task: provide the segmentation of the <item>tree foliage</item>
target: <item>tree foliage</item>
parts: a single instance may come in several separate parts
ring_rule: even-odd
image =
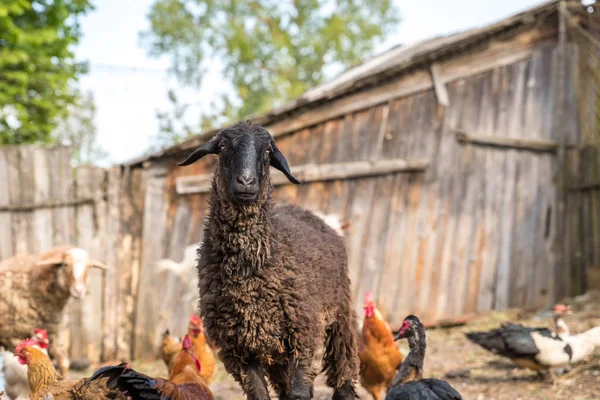
[[[92,8],[89,0],[2,0],[0,4],[0,144],[14,144],[52,141],[52,131],[60,118],[64,116],[69,105],[74,103],[76,94],[71,85],[85,69],[85,65],[75,62],[71,47],[78,42],[81,34],[77,18]]]
[[[72,158],[73,166],[86,165],[95,165],[100,162],[107,161],[108,153],[97,144],[97,132],[94,124],[94,120],[96,113],[96,108],[92,92],[88,92],[83,94],[78,95],[75,103],[68,106],[68,113],[66,117],[60,120],[57,127],[54,132],[53,136],[57,143],[72,147]]]
[[[218,112],[232,119],[238,119],[273,108],[295,97],[329,77],[327,72],[355,65],[370,56],[375,45],[397,26],[399,15],[391,0],[301,0],[287,1],[265,0],[155,0],[148,17],[152,26],[140,37],[152,56],[169,56],[172,62],[172,71],[182,84],[200,86],[206,69],[217,60],[224,64],[224,75],[234,86],[237,95],[232,98],[225,96],[223,109]]]

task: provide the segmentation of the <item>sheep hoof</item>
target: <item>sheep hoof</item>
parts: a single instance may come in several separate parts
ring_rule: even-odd
[[[309,400],[313,398],[313,388],[310,386],[304,386],[302,387],[297,387],[292,389],[289,398],[291,400]]]
[[[358,398],[358,397],[352,384],[349,380],[342,385],[342,386],[335,390],[334,394],[333,395],[332,400],[353,400]]]

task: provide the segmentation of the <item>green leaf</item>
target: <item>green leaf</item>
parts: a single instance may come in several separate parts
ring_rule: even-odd
[[[76,63],[70,46],[78,43],[80,36],[79,17],[92,9],[91,1],[87,0],[55,0],[51,1],[29,0],[4,0],[0,6],[0,30],[2,37],[0,52],[0,144],[45,143],[54,141],[52,132],[62,117],[68,113],[68,107],[76,102],[76,97],[73,88],[78,78],[85,70],[85,65]]]
[[[235,87],[236,95],[225,99],[220,106],[211,107],[212,111],[202,115],[199,127],[241,119],[282,104],[300,95],[306,90],[331,78],[326,72],[331,65],[348,68],[370,57],[375,46],[398,27],[399,13],[390,0],[331,0],[327,1],[311,0],[280,1],[268,0],[232,0],[226,1],[204,0],[155,0],[148,16],[151,28],[139,36],[151,57],[170,57],[173,72],[181,84],[193,87],[201,85],[205,71],[217,60],[224,65],[223,75]],[[170,134],[173,142],[181,138],[182,132],[191,130],[177,121],[182,113],[175,109],[173,113],[161,113],[160,145],[168,145]]]

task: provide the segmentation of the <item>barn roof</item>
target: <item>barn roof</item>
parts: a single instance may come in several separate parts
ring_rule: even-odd
[[[284,119],[293,114],[306,109],[316,107],[320,104],[366,89],[422,65],[461,53],[504,34],[508,34],[538,24],[557,11],[560,0],[551,0],[487,26],[471,29],[446,36],[436,37],[405,46],[397,46],[343,73],[335,79],[312,88],[299,97],[282,106],[249,119],[262,125],[267,125]],[[197,147],[213,136],[217,130],[211,130],[195,136],[183,142],[150,155],[127,162],[124,166],[135,166],[148,161],[179,155],[184,151]]]

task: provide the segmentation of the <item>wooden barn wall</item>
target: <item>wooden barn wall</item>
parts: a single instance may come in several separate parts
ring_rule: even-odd
[[[573,282],[579,280],[566,265],[558,266],[555,255],[557,219],[562,217],[556,206],[557,194],[554,179],[558,172],[554,153],[463,144],[456,140],[455,131],[512,138],[559,140],[554,121],[557,57],[557,46],[547,42],[534,48],[531,57],[519,62],[498,67],[447,83],[450,103],[447,108],[438,105],[432,88],[318,124],[278,138],[278,145],[292,166],[310,163],[329,163],[375,159],[404,158],[426,158],[431,163],[425,172],[399,173],[376,177],[279,186],[273,197],[280,204],[294,203],[312,210],[339,215],[352,226],[345,232],[356,308],[360,312],[365,291],[371,290],[391,324],[397,324],[409,313],[416,313],[428,321],[512,306],[535,307],[548,306],[560,295],[578,291]],[[148,193],[145,219],[153,224],[144,237],[143,275],[150,287],[158,289],[166,277],[156,273],[154,261],[164,257],[180,263],[185,247],[200,242],[206,210],[207,194],[178,195],[175,191],[176,177],[211,173],[216,157],[208,158],[186,168],[177,167],[174,160],[166,160],[159,170],[154,195]],[[161,333],[172,324],[172,311],[156,303],[156,291],[140,288],[136,333],[143,336],[135,354],[142,355],[151,348],[157,350]],[[573,145],[579,141],[574,96],[574,63],[569,63],[565,142]],[[186,325],[181,321],[177,334],[183,334]],[[570,59],[576,51],[569,47]]]
[[[65,327],[60,339],[73,359],[88,359],[94,361],[119,357],[130,357],[132,299],[129,278],[135,266],[130,253],[139,245],[141,235],[136,230],[141,212],[141,204],[136,205],[137,211],[133,211],[130,203],[136,196],[136,190],[132,190],[131,183],[140,191],[141,170],[123,175],[120,166],[108,171],[92,167],[79,167],[74,171],[70,165],[71,153],[68,147],[47,148],[35,146],[10,146],[0,148],[0,261],[21,253],[29,254],[42,252],[54,246],[73,245],[89,251],[90,256],[112,266],[107,273],[96,269],[89,270],[88,295],[82,300],[71,300],[68,304],[64,320]],[[128,268],[117,270],[116,266],[119,262]]]

